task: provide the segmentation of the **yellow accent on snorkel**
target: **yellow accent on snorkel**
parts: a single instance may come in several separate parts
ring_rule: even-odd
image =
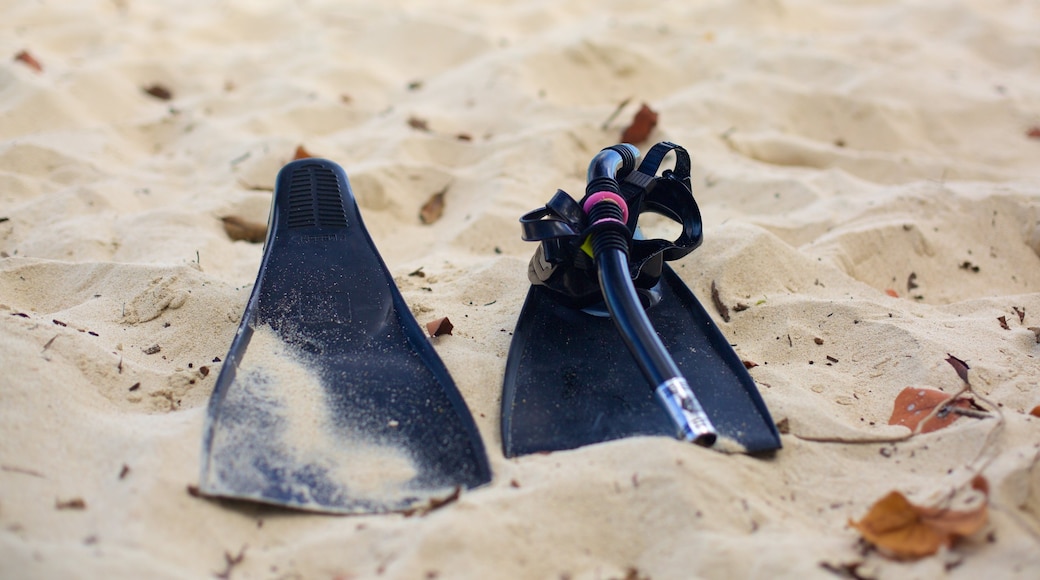
[[[593,249],[591,241],[591,234],[585,238],[583,243],[579,248],[591,258],[595,258],[594,257]]]

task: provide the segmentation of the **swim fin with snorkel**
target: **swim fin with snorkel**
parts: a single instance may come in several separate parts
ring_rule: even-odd
[[[666,263],[691,253],[702,241],[701,217],[690,187],[690,159],[685,149],[670,143],[658,143],[636,168],[637,149],[627,143],[602,150],[590,164],[585,198],[579,202],[559,190],[546,205],[521,218],[524,240],[541,242],[528,268],[532,284],[515,329],[507,362],[502,405],[502,433],[505,456],[564,450],[631,436],[666,436],[753,454],[769,454],[781,447],[780,437],[755,384],[721,331],[685,284]],[[657,212],[683,226],[677,240],[642,239],[637,228],[640,213]],[[657,173],[667,154],[675,155],[675,169]]]

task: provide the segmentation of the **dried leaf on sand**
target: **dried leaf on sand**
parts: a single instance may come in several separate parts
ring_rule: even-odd
[[[658,113],[651,109],[647,104],[643,103],[635,115],[631,123],[623,132],[621,138],[622,142],[637,144],[646,141],[657,124],[658,120]]]
[[[961,416],[948,410],[953,407],[969,409],[973,406],[969,399],[959,398],[946,403],[951,395],[934,389],[907,387],[901,391],[895,400],[893,412],[889,420],[889,425],[902,425],[914,430],[937,406],[946,404],[947,409],[941,409],[937,415],[927,421],[921,429],[920,433],[927,433],[949,426]]]
[[[431,224],[440,219],[443,214],[445,203],[445,197],[447,190],[446,188],[433,194],[421,208],[419,216],[423,224]]]
[[[27,50],[22,50],[15,55],[14,60],[20,62],[21,62],[37,73],[43,73],[43,68],[39,61],[31,54]]]
[[[172,99],[173,95],[171,90],[164,86],[159,84],[155,84],[142,88],[143,92],[157,99],[165,101]]]
[[[966,385],[970,385],[968,374],[970,367],[965,361],[948,353],[946,361],[950,364],[961,379]]]
[[[867,541],[876,546],[885,554],[898,559],[916,559],[934,554],[942,547],[949,547],[960,538],[969,536],[981,530],[988,520],[988,482],[978,475],[972,483],[973,489],[982,492],[987,498],[976,508],[963,511],[941,508],[919,506],[912,503],[899,491],[893,491],[874,504],[864,518],[858,522],[849,521],[849,525],[859,531]]]
[[[427,323],[426,327],[431,337],[435,337],[447,334],[451,336],[454,326],[447,317],[443,317]]]
[[[418,117],[413,116],[408,119],[407,123],[411,128],[419,131],[428,132],[430,131],[428,121],[425,119]]]

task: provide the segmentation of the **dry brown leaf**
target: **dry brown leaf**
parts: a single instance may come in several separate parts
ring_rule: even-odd
[[[243,240],[252,243],[261,243],[265,241],[267,232],[267,225],[262,223],[252,222],[236,216],[221,217],[225,231],[230,239],[234,241]]]
[[[637,144],[647,140],[650,134],[657,124],[658,120],[658,113],[651,109],[647,104],[643,103],[635,115],[631,123],[623,132],[621,138],[622,142]]]
[[[428,125],[428,121],[424,119],[418,117],[412,116],[407,121],[409,126],[413,129],[422,131],[427,132],[430,130]]]
[[[917,275],[915,272],[911,272],[908,277],[907,282],[907,292],[909,293],[920,286],[916,283]]]
[[[311,158],[314,156],[308,152],[303,146],[304,145],[300,145],[295,149],[293,160],[297,160]]]
[[[43,68],[39,61],[26,50],[22,50],[15,55],[14,60],[20,62],[21,62],[37,73],[43,73]]]
[[[913,505],[901,492],[893,491],[873,505],[867,514],[860,522],[849,521],[849,525],[859,531],[867,541],[876,546],[885,553],[899,559],[915,559],[935,554],[941,546],[950,547],[957,539],[971,535],[981,530],[988,520],[987,500],[975,509],[963,511]],[[973,488],[987,495],[989,486],[984,478],[978,475],[972,483]]]
[[[949,398],[949,394],[933,389],[907,387],[896,397],[889,425],[903,425],[914,431],[920,422],[926,418],[936,406],[942,404]],[[948,426],[959,418],[959,414],[940,411],[937,415],[927,422],[921,429],[921,433],[928,433]],[[947,404],[947,407],[971,408],[971,400],[959,398]]]
[[[889,296],[896,298],[900,297],[899,296],[898,292],[893,289],[889,288],[885,290],[885,293]]]
[[[431,224],[440,219],[443,213],[445,204],[445,196],[448,188],[446,188],[432,195],[422,207],[419,216],[423,224]]]
[[[142,91],[151,96],[160,100],[170,100],[173,96],[171,91],[163,85],[158,84],[154,84],[147,87],[143,87]]]
[[[452,335],[453,325],[447,317],[443,317],[427,323],[426,327],[431,337],[437,337],[445,334]]]
[[[1026,133],[1027,137],[1034,139],[1040,139],[1040,126],[1035,126],[1029,128]]]
[[[1039,405],[1035,407],[1028,413],[1032,416],[1036,417],[1040,417],[1040,405]]]
[[[948,353],[948,358],[944,360],[950,364],[961,379],[966,385],[970,385],[970,382],[968,378],[968,371],[970,370],[970,366],[965,361],[954,356]]]

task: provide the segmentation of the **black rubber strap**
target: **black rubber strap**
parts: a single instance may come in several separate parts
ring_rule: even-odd
[[[701,244],[703,237],[701,216],[690,186],[691,161],[688,152],[682,147],[670,142],[660,142],[648,151],[638,169],[625,178],[622,188],[627,193],[631,192],[630,209],[634,209],[635,218],[630,218],[630,227],[634,229],[640,214],[648,211],[659,214],[682,225],[682,231],[676,239],[670,241],[661,239],[633,240],[629,266],[634,277],[640,273],[647,262],[661,255],[666,262],[684,257]],[[664,172],[659,178],[655,176],[666,155],[671,152],[675,155],[675,168]]]
[[[545,206],[527,213],[520,220],[522,231],[522,240],[527,241],[541,241],[560,238],[578,236],[583,228],[585,219],[585,213],[575,200],[562,190],[558,190]]]

